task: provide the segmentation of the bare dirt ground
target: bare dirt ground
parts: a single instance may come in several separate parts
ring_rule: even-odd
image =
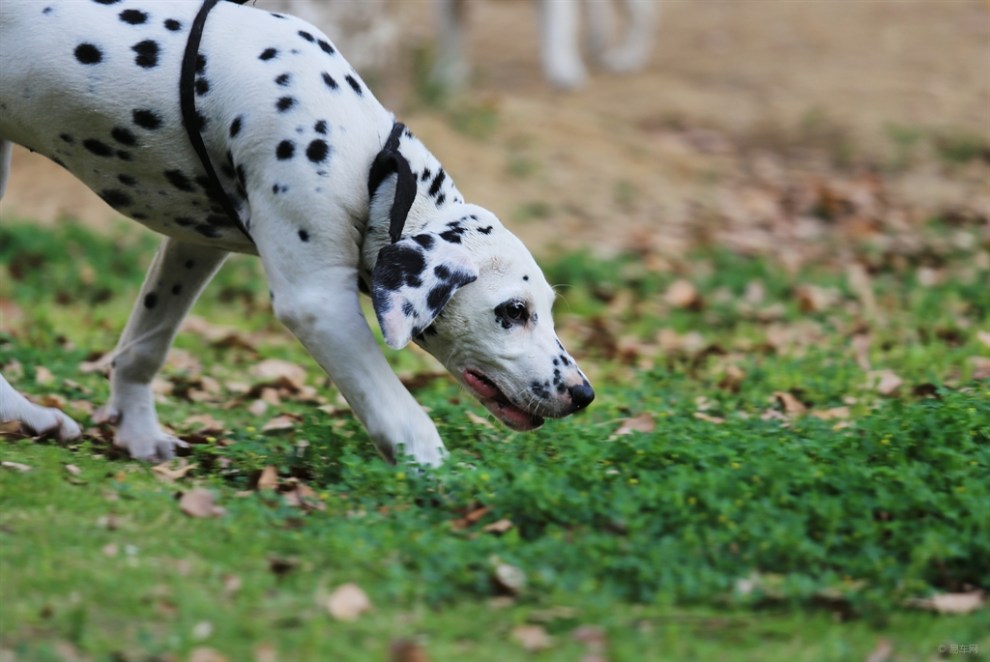
[[[664,0],[656,48],[645,71],[621,77],[595,72],[585,88],[569,93],[554,91],[542,80],[537,53],[536,6],[524,0],[473,2],[470,23],[475,80],[469,93],[442,110],[419,103],[405,72],[404,81],[386,80],[382,96],[445,163],[468,199],[490,207],[539,252],[558,247],[611,251],[649,246],[667,254],[689,247],[701,225],[715,221],[743,226],[748,237],[734,237],[740,247],[761,223],[768,244],[788,203],[778,191],[797,188],[806,195],[896,197],[899,217],[882,221],[898,225],[948,210],[985,223],[990,211],[990,172],[986,155],[959,164],[937,158],[938,145],[951,141],[990,146],[990,5],[980,0]],[[116,216],[106,205],[58,167],[20,149],[0,215],[53,221],[72,216],[97,226]],[[431,6],[424,0],[408,0],[397,7],[403,14],[405,53],[411,53],[431,39]]]

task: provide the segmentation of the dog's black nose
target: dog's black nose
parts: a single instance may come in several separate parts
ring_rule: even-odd
[[[585,408],[594,400],[595,394],[590,384],[585,380],[582,384],[569,387],[568,391],[571,397],[575,411]]]

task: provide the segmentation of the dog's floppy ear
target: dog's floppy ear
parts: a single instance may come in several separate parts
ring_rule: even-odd
[[[412,173],[409,163],[399,150],[399,142],[405,127],[402,123],[395,123],[392,131],[385,144],[374,160],[369,172],[368,187],[369,197],[373,202],[377,190],[391,173],[396,175],[394,196],[389,213],[389,235],[393,244],[399,240],[408,214],[415,200],[417,192],[417,177]]]
[[[374,308],[387,345],[395,349],[400,349],[429,326],[459,288],[477,279],[479,272],[470,254],[462,246],[444,241],[435,233],[423,233],[410,237],[406,237],[381,249],[372,274],[371,296]]]

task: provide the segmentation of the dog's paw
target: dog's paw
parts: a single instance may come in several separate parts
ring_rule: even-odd
[[[114,438],[114,445],[127,451],[132,458],[145,461],[166,461],[175,458],[176,448],[185,448],[189,445],[177,437],[164,432],[153,417],[149,419],[140,415],[130,416],[113,406],[108,404],[98,410],[92,417],[97,424],[108,424],[117,426]]]
[[[37,407],[22,422],[38,436],[56,438],[61,442],[68,442],[81,436],[81,429],[75,421],[58,409],[45,407]]]

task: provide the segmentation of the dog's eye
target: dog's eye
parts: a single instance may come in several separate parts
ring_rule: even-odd
[[[508,328],[514,324],[521,324],[526,323],[529,319],[529,312],[525,303],[520,300],[511,300],[503,303],[495,308],[495,313],[496,317],[503,327]]]

